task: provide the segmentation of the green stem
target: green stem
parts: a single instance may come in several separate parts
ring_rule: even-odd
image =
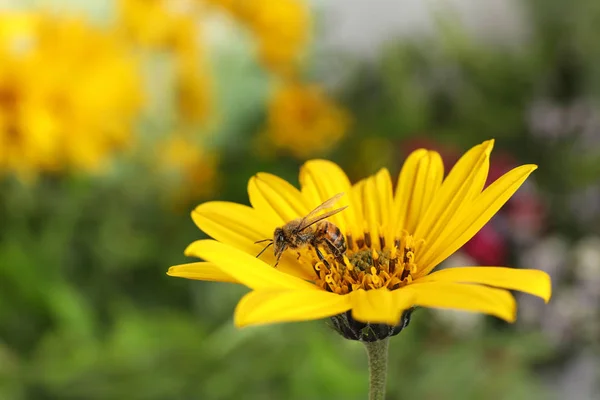
[[[364,342],[367,351],[368,357],[370,377],[369,392],[369,400],[384,400],[385,396],[387,369],[388,350],[389,338],[372,342]]]

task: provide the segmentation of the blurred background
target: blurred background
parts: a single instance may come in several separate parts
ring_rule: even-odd
[[[445,265],[504,265],[545,270],[553,277],[554,295],[549,304],[527,296],[519,297],[519,319],[513,326],[479,314],[421,310],[414,314],[410,327],[392,340],[388,399],[600,399],[600,2],[593,0],[491,0],[369,0],[121,0],[80,2],[75,0],[2,0],[0,6],[0,400],[299,399],[365,399],[367,391],[366,355],[360,343],[345,341],[323,322],[289,324],[235,330],[231,312],[246,289],[233,285],[167,278],[167,267],[187,261],[182,250],[202,235],[188,216],[194,206],[211,198],[247,203],[246,182],[257,170],[278,174],[296,184],[298,168],[308,158],[325,157],[340,163],[355,181],[385,165],[395,176],[408,152],[422,146],[439,150],[449,168],[464,150],[491,137],[496,138],[490,180],[524,162],[541,166],[497,216]]]

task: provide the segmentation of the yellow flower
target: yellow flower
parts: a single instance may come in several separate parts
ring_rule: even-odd
[[[304,158],[312,154],[324,152],[338,143],[346,133],[349,123],[349,117],[347,113],[330,99],[326,95],[318,85],[305,85],[294,82],[287,82],[277,88],[268,106],[268,117],[266,131],[267,141],[277,148],[288,151],[298,158]]]
[[[203,43],[199,21],[200,17],[199,8],[192,0],[173,1],[159,0],[119,0],[118,21],[118,27],[127,40],[144,49],[159,50],[165,51],[172,56],[174,67],[174,99],[176,108],[178,112],[178,123],[183,126],[200,122],[205,122],[211,110],[212,95],[210,86],[211,75],[203,53]]]
[[[90,171],[100,169],[112,151],[125,147],[131,140],[131,124],[141,106],[141,86],[137,75],[137,64],[120,45],[114,34],[93,27],[78,19],[64,19],[42,14],[7,14],[0,16],[0,120],[0,170],[13,171],[23,177],[32,177],[40,171],[55,171],[72,168]]]
[[[309,160],[300,171],[300,191],[276,176],[261,172],[250,180],[248,190],[252,207],[226,202],[208,202],[197,207],[191,215],[195,223],[215,240],[199,240],[189,246],[184,253],[207,261],[170,267],[169,275],[193,279],[242,283],[252,289],[238,304],[234,321],[238,326],[334,317],[343,333],[352,339],[375,340],[362,328],[384,323],[388,328],[378,339],[397,333],[402,315],[415,306],[458,309],[489,314],[511,322],[516,319],[516,303],[509,289],[526,292],[548,301],[551,295],[550,277],[542,271],[491,267],[469,266],[432,272],[435,267],[457,250],[482,228],[537,167],[533,165],[518,166],[482,190],[487,177],[493,141],[488,141],[472,148],[459,160],[445,179],[441,158],[437,152],[418,149],[408,157],[400,173],[395,192],[389,172],[385,169],[353,185],[337,165],[325,160]],[[346,193],[336,205],[349,207],[329,219],[344,235],[348,248],[342,260],[323,250],[325,261],[321,261],[313,249],[286,250],[276,270],[272,253],[256,258],[263,245],[255,242],[272,236],[275,228],[304,215],[337,193]]]
[[[259,58],[264,65],[275,72],[290,77],[296,72],[298,61],[306,46],[310,37],[311,21],[309,8],[306,1],[298,0],[255,0],[249,1],[241,0],[205,0],[224,9],[234,18],[249,29],[257,38]]]
[[[175,100],[178,112],[178,116],[182,125],[197,122],[206,122],[212,110],[212,100],[211,79],[208,69],[199,56],[192,54],[178,54],[176,61],[175,94]]]
[[[256,0],[254,12],[251,16],[249,24],[259,41],[259,57],[265,66],[285,75],[293,73],[295,66],[309,39],[310,23],[310,14],[306,2],[295,0],[280,0],[274,2],[270,0]]]
[[[118,11],[119,27],[126,36],[130,37],[132,41],[142,46],[148,47],[165,48],[173,48],[178,40],[181,22],[186,23],[190,18],[189,13],[177,12],[180,10],[173,10],[169,9],[169,2],[165,0],[118,0]]]

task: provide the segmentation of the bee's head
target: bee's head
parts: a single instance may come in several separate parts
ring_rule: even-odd
[[[275,256],[278,257],[284,252],[287,246],[286,244],[286,240],[284,231],[281,227],[277,227],[274,232],[273,243],[274,248]]]

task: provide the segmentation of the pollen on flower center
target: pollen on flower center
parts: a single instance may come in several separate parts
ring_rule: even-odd
[[[307,254],[317,275],[316,285],[328,291],[340,294],[345,294],[360,289],[369,290],[385,287],[391,290],[397,289],[410,283],[417,270],[417,266],[414,261],[417,242],[406,232],[400,237],[395,239],[392,246],[386,246],[383,240],[380,239],[381,249],[373,249],[369,234],[365,234],[365,239],[354,243],[350,242],[348,250],[345,255],[336,257],[328,252],[323,260],[319,258],[314,250],[300,256],[300,261],[306,261]]]

